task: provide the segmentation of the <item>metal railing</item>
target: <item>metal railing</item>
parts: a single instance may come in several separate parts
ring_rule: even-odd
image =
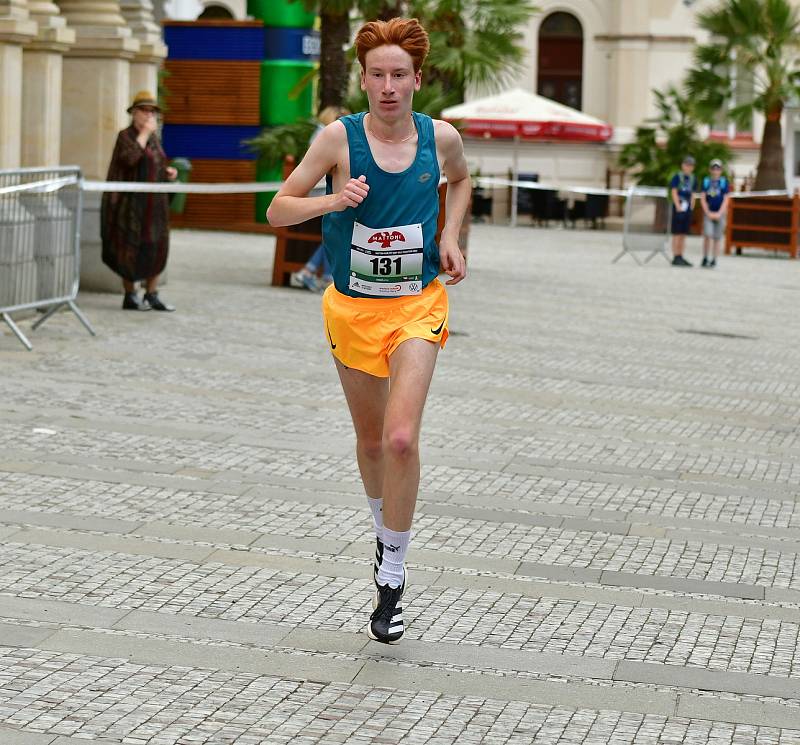
[[[613,264],[628,253],[639,264],[650,262],[653,257],[660,254],[669,262],[668,246],[670,237],[671,203],[666,199],[665,190],[661,188],[634,186],[627,189],[623,233],[623,250],[612,260]],[[648,256],[641,262],[637,255],[641,252],[647,252]]]
[[[95,335],[93,328],[76,304],[80,275],[80,233],[82,202],[81,171],[76,167],[0,170],[0,317],[29,351],[32,345],[12,318],[11,313],[32,309],[44,310],[44,314],[33,325],[34,330],[61,308],[67,305],[91,334]]]

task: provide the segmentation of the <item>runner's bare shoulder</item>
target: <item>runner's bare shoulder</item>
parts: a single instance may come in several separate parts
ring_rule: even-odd
[[[437,143],[450,143],[458,141],[461,142],[461,137],[457,129],[450,123],[446,121],[437,119],[433,119],[434,132]]]
[[[441,164],[445,167],[448,177],[463,173],[466,166],[463,143],[460,133],[453,125],[446,121],[434,119],[433,124],[437,154]]]
[[[349,155],[346,129],[342,121],[336,120],[324,128],[314,140],[306,156],[327,173],[335,170],[348,162]]]

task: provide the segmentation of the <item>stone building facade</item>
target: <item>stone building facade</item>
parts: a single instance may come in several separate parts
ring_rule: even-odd
[[[707,37],[696,21],[698,12],[716,6],[720,0],[536,0],[539,10],[525,30],[524,43],[528,51],[523,71],[515,84],[583,111],[614,125],[614,138],[606,148],[606,163],[612,172],[620,146],[631,139],[636,127],[656,113],[653,89],[663,89],[671,83],[680,84],[691,64],[694,46]],[[718,121],[710,135],[729,142],[735,155],[732,167],[738,180],[743,179],[755,171],[764,119],[755,116],[750,129],[737,131],[721,111]],[[784,117],[784,137],[787,183],[792,188],[800,188],[800,111],[789,106]],[[548,154],[529,147],[529,163],[522,162],[522,170],[542,170],[563,181],[565,173],[575,177],[587,148],[560,147],[560,160],[572,163],[566,169],[555,161],[551,165],[541,159]],[[476,145],[476,162],[489,170],[507,156],[508,147],[502,143]],[[576,180],[580,183],[598,180],[596,166],[594,172]],[[590,160],[597,165],[596,153]],[[791,0],[799,7],[800,0]]]
[[[150,0],[15,0],[0,0],[0,134],[0,168],[9,168],[79,164],[88,178],[104,178],[117,131],[128,123],[126,111],[134,91],[145,88],[155,91],[159,66],[166,55],[160,29],[153,19],[153,7]]]

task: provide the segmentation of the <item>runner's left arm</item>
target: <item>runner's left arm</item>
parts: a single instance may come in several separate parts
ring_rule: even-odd
[[[440,241],[439,251],[442,270],[452,278],[445,283],[451,285],[460,282],[466,276],[466,263],[458,244],[458,237],[469,203],[472,188],[467,164],[464,154],[463,143],[457,130],[449,123],[436,120],[435,128],[437,148],[442,156],[442,174],[447,178],[446,219]]]

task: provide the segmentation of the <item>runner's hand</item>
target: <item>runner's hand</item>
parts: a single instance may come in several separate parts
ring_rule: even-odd
[[[367,195],[370,187],[366,182],[366,176],[362,175],[357,178],[351,178],[345,185],[342,190],[338,193],[336,202],[335,211],[342,211],[350,207],[356,207],[363,202]]]
[[[448,240],[443,237],[440,242],[440,260],[441,270],[452,278],[444,284],[451,285],[456,284],[465,278],[466,274],[466,263],[456,240]]]

